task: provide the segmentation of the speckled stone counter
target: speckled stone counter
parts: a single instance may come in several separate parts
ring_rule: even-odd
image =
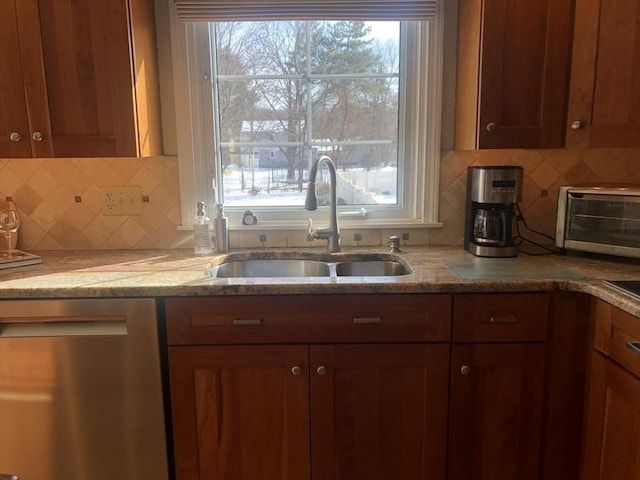
[[[196,257],[188,250],[108,251],[56,251],[36,252],[44,258],[43,264],[0,270],[0,299],[111,297],[154,297],[214,295],[396,293],[549,291],[559,289],[586,293],[600,298],[640,318],[640,301],[605,284],[604,280],[640,280],[640,260],[586,255],[530,257],[524,255],[500,264],[503,259],[488,259],[499,273],[505,264],[504,279],[495,274],[489,279],[465,279],[447,264],[476,259],[460,247],[405,247],[399,255],[412,268],[412,273],[400,276],[382,277],[248,278],[243,279],[207,278],[205,273],[210,265],[224,260],[224,256]],[[272,258],[285,258],[291,255],[291,250],[270,249],[263,251],[231,251],[235,257],[262,256]],[[330,260],[347,259],[358,253],[383,253],[380,249],[346,249]],[[551,266],[549,278],[541,278],[540,270],[534,271],[532,265]],[[303,256],[321,255],[323,250],[301,250]],[[571,275],[554,274],[565,271]]]

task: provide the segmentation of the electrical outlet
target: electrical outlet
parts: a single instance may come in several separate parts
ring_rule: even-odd
[[[403,234],[402,232],[402,240],[406,240],[405,241],[409,240],[410,236],[408,232],[404,232]]]
[[[143,213],[142,208],[142,196],[140,186],[123,186],[121,187],[109,187],[103,188],[103,214],[112,216],[121,215],[138,215]]]

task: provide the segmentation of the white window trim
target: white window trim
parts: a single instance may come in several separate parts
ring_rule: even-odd
[[[444,2],[438,2],[439,10],[431,27],[430,35],[421,35],[420,45],[404,50],[421,77],[419,86],[414,89],[416,98],[424,98],[429,101],[406,103],[414,120],[411,129],[403,128],[405,136],[413,136],[414,142],[400,142],[399,149],[410,144],[415,148],[408,154],[418,169],[409,177],[417,193],[410,208],[411,217],[389,218],[378,219],[370,217],[366,220],[356,216],[340,217],[340,223],[343,228],[432,227],[442,226],[438,219],[440,148],[441,143],[443,50],[444,18]],[[173,0],[166,0],[169,4],[177,140],[182,226],[188,229],[196,212],[196,201],[205,201],[212,207],[218,201],[212,188],[211,176],[207,174],[207,160],[213,158],[213,142],[205,142],[203,138],[209,119],[201,115],[200,121],[194,120],[194,108],[208,102],[202,95],[202,82],[210,83],[209,77],[194,78],[188,66],[198,55],[197,48],[208,48],[195,43],[194,25],[178,21]],[[264,230],[277,229],[288,230],[306,228],[306,222],[287,220],[286,217],[269,221],[260,221],[259,228]],[[240,222],[241,212],[234,214],[228,212],[230,229],[247,229]],[[429,46],[429,40],[440,44],[425,63],[423,52]],[[343,210],[354,210],[353,206],[346,206]],[[426,158],[431,161],[414,161]],[[255,208],[259,216],[259,208]]]

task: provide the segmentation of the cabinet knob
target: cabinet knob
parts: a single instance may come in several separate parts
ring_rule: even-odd
[[[571,124],[571,129],[574,130],[578,130],[582,128],[582,122],[580,121],[573,121]]]
[[[319,366],[317,369],[317,374],[322,376],[326,375],[327,371],[326,367],[324,366]]]
[[[297,376],[301,375],[302,371],[302,368],[299,366],[293,366],[291,369],[292,374],[296,376]]]
[[[490,133],[495,131],[496,129],[496,124],[492,122],[487,124],[486,129]]]
[[[461,374],[466,376],[470,375],[471,371],[471,367],[468,365],[463,365],[460,370],[460,372]]]
[[[43,134],[40,132],[37,131],[32,134],[32,136],[33,140],[39,142],[43,140]]]
[[[17,132],[12,132],[9,137],[11,141],[15,142],[19,142],[21,139],[21,135]]]

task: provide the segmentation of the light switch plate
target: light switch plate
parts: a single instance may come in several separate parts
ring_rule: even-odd
[[[140,186],[119,186],[117,187],[107,187],[103,188],[103,214],[112,216],[119,215],[139,215],[143,213],[142,208],[142,195]]]

